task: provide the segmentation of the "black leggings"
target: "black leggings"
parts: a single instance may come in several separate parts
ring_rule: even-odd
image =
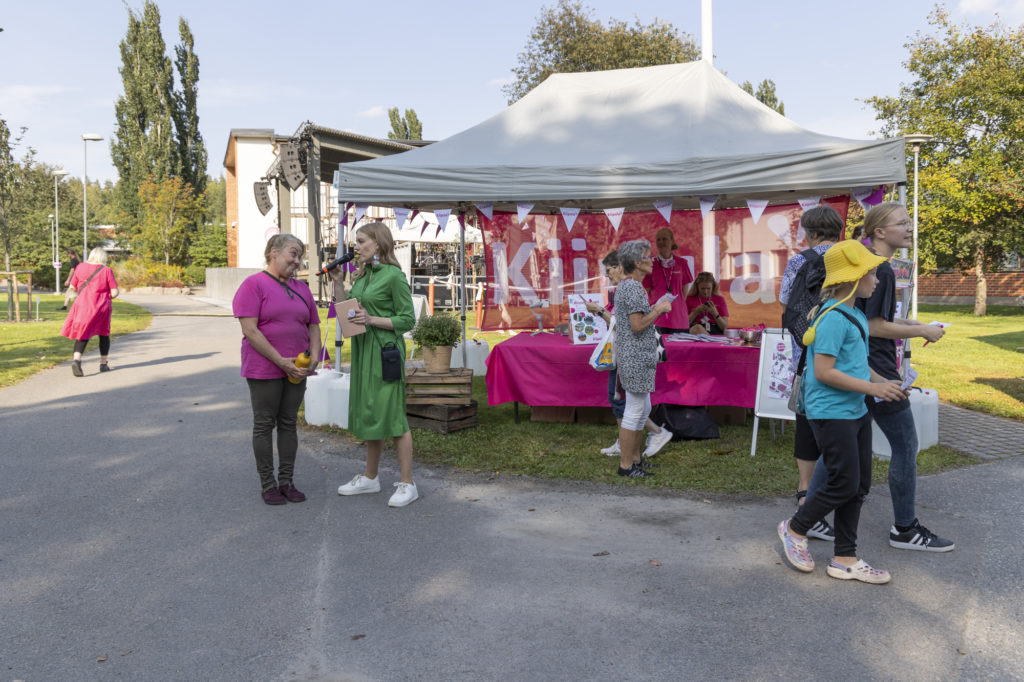
[[[253,412],[252,445],[263,492],[277,485],[284,485],[292,481],[297,448],[297,413],[305,392],[305,380],[298,384],[292,384],[287,378],[263,380],[247,378]],[[277,478],[275,480],[272,435],[276,425],[279,464]]]
[[[105,357],[109,355],[110,345],[110,337],[101,335],[99,338],[99,347],[101,356]],[[79,353],[83,353],[89,340],[88,338],[83,340],[76,340],[74,346],[74,352]]]

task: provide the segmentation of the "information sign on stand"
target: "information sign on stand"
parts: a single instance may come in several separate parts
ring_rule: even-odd
[[[573,294],[569,296],[569,332],[574,344],[597,344],[607,330],[607,326],[602,317],[587,310],[586,305],[589,302],[603,307],[602,296],[598,293],[589,293],[587,294]]]
[[[762,333],[755,401],[751,456],[755,456],[760,417],[793,421],[795,416],[788,406],[793,379],[792,372],[792,353],[791,336],[787,331],[780,329],[767,329]]]

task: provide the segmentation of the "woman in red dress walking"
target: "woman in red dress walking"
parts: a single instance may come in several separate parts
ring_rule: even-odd
[[[112,299],[119,295],[117,283],[110,268],[106,266],[107,254],[102,248],[96,247],[90,253],[87,261],[76,267],[68,287],[78,293],[61,331],[62,335],[75,341],[73,357],[72,372],[77,377],[84,376],[81,366],[81,357],[90,338],[99,335],[100,359],[100,372],[110,371],[108,363],[112,309]]]

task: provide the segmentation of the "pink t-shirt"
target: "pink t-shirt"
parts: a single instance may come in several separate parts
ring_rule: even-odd
[[[233,313],[236,318],[257,317],[257,328],[283,357],[290,358],[309,350],[310,341],[309,328],[311,324],[319,324],[318,312],[307,284],[293,278],[288,281],[292,294],[277,280],[265,272],[259,272],[245,279],[233,298]],[[256,379],[274,379],[286,377],[286,373],[252,347],[248,340],[243,337],[241,348],[241,376]]]
[[[685,296],[687,285],[694,279],[687,262],[682,257],[673,257],[672,267],[664,267],[655,254],[652,273],[643,279],[643,287],[649,291],[649,301],[652,306],[667,292],[676,295],[670,311],[660,316],[655,320],[654,324],[659,327],[688,330],[690,327]]]

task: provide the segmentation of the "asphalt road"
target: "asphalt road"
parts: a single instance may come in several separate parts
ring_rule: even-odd
[[[860,521],[861,556],[895,576],[886,587],[839,582],[823,574],[831,546],[812,540],[818,570],[807,576],[785,566],[774,526],[791,513],[791,499],[740,499],[460,474],[418,467],[415,474],[423,499],[402,510],[385,507],[397,474],[393,455],[386,454],[382,494],[340,499],[335,488],[361,470],[362,450],[342,437],[302,431],[295,483],[310,496],[306,503],[271,508],[262,503],[250,447],[251,415],[246,387],[238,372],[239,325],[219,308],[184,297],[125,296],[160,313],[149,329],[114,341],[108,374],[99,374],[94,345],[84,363],[86,377],[74,379],[67,363],[0,392],[0,680],[440,680],[921,679],[1024,679],[1024,557],[1020,540],[1024,457],[1010,457],[919,480],[918,500],[922,521],[958,544],[950,555],[900,551],[886,545],[891,506],[885,485],[872,490]]]

